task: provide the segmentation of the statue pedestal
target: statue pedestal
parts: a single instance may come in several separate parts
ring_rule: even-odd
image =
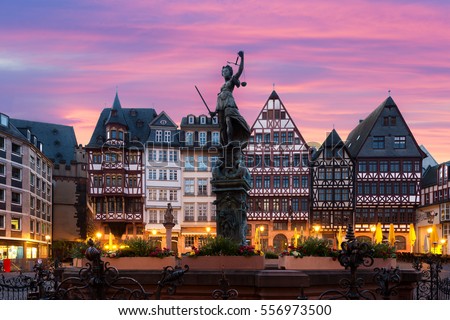
[[[166,248],[170,250],[172,250],[171,246],[172,242],[172,230],[175,225],[175,223],[169,222],[164,222],[163,225],[165,227],[166,231]]]
[[[212,186],[212,190],[216,195],[216,199],[214,203],[216,206],[216,225],[217,235],[233,239],[241,244],[246,244],[247,218],[247,199],[250,186],[247,180],[243,179],[213,179],[211,182]]]

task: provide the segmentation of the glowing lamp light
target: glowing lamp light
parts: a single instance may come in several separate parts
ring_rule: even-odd
[[[265,228],[263,227],[265,226],[260,226],[259,229],[262,233],[263,232]]]
[[[102,236],[102,233],[98,232],[96,234],[97,239],[99,239],[100,240]]]
[[[208,233],[210,233],[211,229],[210,227],[206,227],[207,234]]]
[[[376,226],[374,225],[373,224],[370,228],[370,229],[372,233],[376,231]]]
[[[151,231],[152,235],[156,235],[157,232],[156,229],[154,229]]]
[[[315,225],[314,227],[313,225],[313,228],[316,233],[319,232],[320,228],[320,226],[319,225]]]

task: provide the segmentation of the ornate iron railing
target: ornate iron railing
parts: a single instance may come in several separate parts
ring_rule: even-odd
[[[100,257],[100,251],[94,247],[93,240],[88,240],[89,247],[86,251],[86,256],[89,261],[84,268],[81,269],[76,277],[70,277],[63,280],[56,289],[53,298],[56,299],[78,299],[89,300],[118,299],[122,300],[131,299],[149,299],[153,297],[160,300],[162,290],[166,288],[169,295],[175,294],[177,286],[180,286],[183,282],[183,275],[190,269],[186,265],[184,269],[168,266],[163,269],[162,276],[158,282],[155,292],[147,292],[141,284],[133,278],[121,276],[118,270],[114,267],[110,266],[108,262],[103,262]]]
[[[362,299],[372,300],[377,298],[376,294],[378,294],[384,299],[388,299],[392,296],[397,294],[397,288],[401,280],[398,269],[374,268],[375,274],[372,281],[378,286],[374,292],[364,288],[365,282],[363,278],[357,276],[357,269],[361,266],[369,267],[373,265],[374,261],[373,256],[373,251],[368,243],[358,241],[354,235],[353,226],[349,224],[347,230],[346,237],[346,241],[342,243],[340,252],[338,256],[338,260],[345,269],[350,269],[350,278],[344,278],[340,280],[339,285],[343,290],[338,290],[334,289],[326,291],[319,296],[319,299],[328,299],[332,300],[337,299],[357,300]]]

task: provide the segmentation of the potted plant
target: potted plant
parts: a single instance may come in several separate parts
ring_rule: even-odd
[[[75,242],[72,246],[70,250],[70,256],[72,259],[72,263],[73,267],[78,267],[80,268],[85,266],[88,261],[85,256],[85,254],[86,250],[89,246],[86,241],[78,241],[80,242]]]
[[[290,246],[288,250],[282,253],[279,260],[279,267],[282,269],[320,270],[331,269],[341,269],[343,268],[338,261],[337,258],[339,251],[333,250],[328,240],[312,237],[304,239],[297,247]],[[370,242],[369,244],[369,248],[372,252],[372,256],[374,259],[374,263],[368,267],[360,266],[364,268],[387,267],[388,268],[396,266],[396,259],[395,248],[383,243],[379,244],[374,244]]]
[[[240,245],[231,239],[219,236],[215,238],[210,237],[201,248],[192,247],[191,251],[183,255],[181,263],[183,265],[188,265],[191,270],[223,270],[227,269],[254,270],[259,270],[264,269],[264,254],[259,250],[255,250],[254,246]]]
[[[287,251],[281,253],[279,261],[279,269],[300,269],[305,270],[312,269],[316,270],[331,269],[338,269],[342,268],[337,260],[338,251],[332,249],[328,240],[315,237],[308,237],[301,240],[297,246],[289,246]]]
[[[117,251],[108,251],[102,259],[102,260],[119,269],[145,270],[154,269],[161,269],[166,266],[175,266],[175,253],[167,248],[158,248],[154,242],[138,238],[134,238],[125,241]]]

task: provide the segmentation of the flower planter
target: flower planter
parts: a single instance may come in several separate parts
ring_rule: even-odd
[[[166,257],[162,258],[154,257],[122,257],[116,258],[102,257],[102,262],[108,262],[110,266],[117,268],[119,270],[162,270],[164,267],[169,266],[175,267],[176,263],[176,257]]]
[[[181,262],[181,266],[188,265],[191,270],[232,270],[263,270],[265,267],[265,260],[263,256],[214,256],[183,256]]]
[[[292,256],[284,256],[279,258],[279,269],[296,270],[335,270],[344,269],[344,267],[340,265],[339,261],[330,257],[319,257],[309,256],[301,258],[297,258]],[[369,267],[360,266],[359,269],[365,269],[369,268],[372,269],[377,267],[382,269],[382,267],[387,268],[396,267],[396,259],[389,259],[375,258],[373,264]]]

